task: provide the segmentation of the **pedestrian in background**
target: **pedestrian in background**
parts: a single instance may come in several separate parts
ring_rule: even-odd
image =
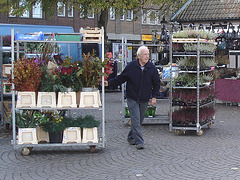
[[[150,99],[150,105],[154,105],[156,102],[156,98],[159,94],[160,86],[160,80],[158,72],[156,68],[149,60],[149,49],[145,46],[140,46],[137,51],[137,55],[138,59],[131,61],[125,68],[120,75],[110,80],[105,82],[105,86],[111,85],[118,86],[125,82],[126,82],[126,93],[127,103],[130,114],[131,124],[131,128],[127,138],[128,142],[132,145],[136,145],[136,149],[144,149],[144,140],[142,136],[141,126],[144,119],[149,101]]]

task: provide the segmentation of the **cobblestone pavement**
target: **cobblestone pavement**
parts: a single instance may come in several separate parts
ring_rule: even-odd
[[[21,149],[14,149],[10,143],[11,137],[10,130],[1,127],[0,142],[0,180],[35,180],[43,180],[47,179],[52,180],[72,179],[89,180],[173,180],[190,180],[194,179],[199,180],[220,180],[227,180],[240,179],[240,133],[239,129],[240,125],[240,107],[221,104],[216,104],[217,110],[215,124],[209,129],[204,129],[204,134],[198,137],[195,132],[189,131],[184,135],[176,135],[172,132],[169,132],[168,125],[143,125],[143,135],[145,139],[145,149],[141,150],[136,150],[135,146],[129,145],[125,139],[130,128],[122,121],[121,110],[121,93],[117,92],[108,92],[106,95],[106,138],[107,142],[105,148],[97,148],[95,153],[90,153],[89,148],[84,146],[70,147],[35,147],[29,156],[21,156]],[[97,117],[99,112],[95,111]]]

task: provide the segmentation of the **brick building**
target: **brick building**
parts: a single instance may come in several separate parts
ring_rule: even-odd
[[[157,7],[150,10],[143,10],[133,15],[133,11],[129,10],[119,15],[115,15],[115,9],[109,9],[108,25],[106,31],[110,45],[115,42],[121,42],[122,37],[126,38],[129,42],[136,43],[142,42],[142,35],[146,34],[151,35],[153,30],[161,31],[161,20],[163,20],[159,18],[159,12]],[[58,2],[58,8],[54,14],[51,18],[46,16],[39,6],[34,7],[31,11],[25,13],[21,16],[11,16],[9,12],[9,14],[0,13],[0,23],[9,24],[22,24],[43,25],[70,26],[74,28],[74,32],[78,33],[81,27],[97,27],[99,15],[93,13],[89,13],[86,18],[83,18],[78,10]]]

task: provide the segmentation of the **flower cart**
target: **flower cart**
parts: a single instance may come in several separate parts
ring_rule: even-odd
[[[185,30],[173,34],[170,39],[170,60],[172,65],[173,58],[177,65],[179,70],[176,70],[171,67],[171,80],[170,97],[171,101],[169,131],[174,130],[175,134],[178,135],[190,130],[196,131],[197,135],[202,135],[203,131],[202,129],[206,127],[210,128],[214,121],[215,115],[215,93],[213,73],[214,67],[216,64],[214,61],[214,54],[216,46],[214,39],[216,38],[216,34],[208,31],[198,30]],[[178,71],[178,76],[173,78],[172,74]]]
[[[49,72],[53,73],[53,69],[57,69],[61,60],[56,58],[56,67],[48,68],[41,76],[44,78],[43,82],[38,82],[38,87],[45,92],[40,92],[26,84],[25,87],[30,88],[25,90],[35,92],[34,100],[29,98],[30,96],[24,94],[18,97],[17,102],[24,99],[23,104],[29,103],[29,100],[34,101],[35,107],[34,105],[28,106],[16,106],[14,93],[15,94],[17,82],[14,78],[14,72],[12,72],[12,114],[13,136],[13,141],[12,141],[14,149],[22,148],[22,155],[27,155],[31,152],[32,148],[42,147],[83,146],[90,147],[90,152],[95,152],[96,147],[104,148],[106,140],[105,139],[105,87],[101,86],[101,97],[99,92],[99,102],[101,98],[101,105],[97,107],[80,107],[75,104],[80,102],[79,95],[72,93],[66,93],[71,92],[67,83],[76,82],[71,84],[79,84],[77,79],[73,79],[69,75],[70,70],[75,76],[77,72],[81,75],[81,69],[77,69],[69,68],[63,68],[72,66],[72,64],[63,65],[61,71],[55,72],[54,76],[49,76]],[[70,117],[70,110],[76,110],[80,113],[87,109],[94,110],[96,109],[101,110],[101,116],[100,129],[95,126],[93,130],[88,130],[88,133],[81,132],[80,127],[73,128],[70,124],[62,123],[66,117],[59,115],[65,112],[69,115],[67,117]],[[52,44],[62,43],[69,44],[74,43],[78,44],[91,43],[97,43],[101,48],[101,58],[98,60],[103,63],[105,61],[104,54],[104,28],[98,30],[101,32],[101,39],[94,41],[81,41],[81,39],[73,41],[46,39],[37,39],[32,40],[29,34],[27,40],[23,39],[19,40],[15,38],[15,33],[13,28],[11,32],[12,66],[14,68],[15,63],[14,59],[15,55],[14,49],[17,49],[17,61],[19,58],[19,43],[46,43],[50,46]],[[27,111],[40,113],[41,115],[35,113],[33,117],[34,122],[39,126],[32,133],[38,133],[31,136],[35,139],[34,143],[28,142],[19,143],[19,134],[17,137],[17,128],[16,115],[20,112],[25,112]],[[58,143],[50,143],[50,132],[58,132],[60,129],[62,137]],[[40,48],[46,54],[41,54],[40,60],[52,58],[51,53],[54,51],[48,52],[45,45]],[[104,67],[101,67],[99,72],[100,76],[99,80],[104,81]],[[28,59],[34,66],[39,63],[43,63],[48,61],[31,61],[25,55],[26,61]],[[77,86],[69,87],[75,91],[79,91],[79,87]],[[65,75],[66,81],[57,78],[63,74]],[[28,81],[33,82],[38,81],[39,79],[36,75],[36,79],[28,79]],[[50,89],[56,93],[54,94],[50,94]],[[57,93],[63,90],[66,94]],[[47,114],[47,112],[51,114],[51,119]],[[89,138],[86,136],[90,133],[91,137]],[[81,138],[83,134],[84,138],[84,142]],[[53,86],[52,81],[56,82]],[[60,101],[58,100],[61,98],[65,98]],[[94,140],[88,140],[94,137]],[[67,60],[64,62],[72,62]],[[57,116],[53,114],[57,112]],[[45,141],[44,143],[40,143],[41,141]],[[79,139],[72,141],[75,138]],[[73,102],[72,105],[69,101]],[[43,133],[40,132],[44,129]],[[78,37],[81,37],[80,33]],[[37,74],[40,76],[40,72]],[[64,82],[66,84],[60,84]],[[86,127],[82,127],[83,130]],[[87,129],[90,129],[88,126]]]

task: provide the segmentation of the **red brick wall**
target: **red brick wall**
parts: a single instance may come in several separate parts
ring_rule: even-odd
[[[43,25],[51,25],[68,26],[72,26],[74,30],[74,32],[78,33],[80,28],[83,27],[83,28],[88,27],[93,27],[91,28],[97,27],[97,16],[96,14],[94,19],[87,19],[89,18],[84,19],[79,17],[79,11],[75,10],[74,12],[74,16],[73,17],[69,17],[65,16],[66,17],[60,17],[55,14],[50,18],[43,15],[43,18],[32,18],[31,15],[31,11],[30,14],[29,12],[30,16],[29,18],[17,17],[9,17],[8,14],[0,13],[0,23],[7,24],[24,24]]]

